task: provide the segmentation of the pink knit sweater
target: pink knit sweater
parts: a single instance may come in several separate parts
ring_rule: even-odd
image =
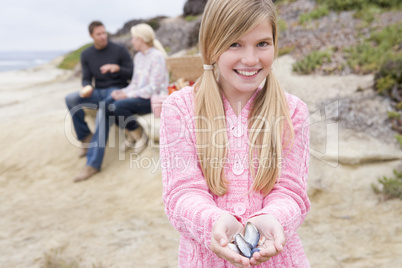
[[[303,221],[310,208],[310,204],[307,194],[307,181],[309,154],[309,113],[307,107],[301,100],[294,96],[286,94],[289,110],[295,133],[295,139],[292,149],[286,156],[282,164],[282,171],[279,181],[265,198],[261,193],[255,192],[247,194],[253,182],[248,165],[248,131],[246,123],[256,92],[242,110],[240,115],[236,116],[227,99],[223,98],[230,148],[227,156],[229,160],[224,169],[226,177],[230,184],[227,193],[223,196],[217,196],[211,193],[208,188],[197,159],[195,144],[195,136],[193,88],[187,87],[174,93],[164,102],[161,118],[160,149],[163,183],[163,200],[165,204],[165,212],[174,228],[178,230],[181,235],[179,250],[179,267],[235,267],[224,260],[219,258],[210,250],[211,232],[214,223],[222,214],[228,212],[235,216],[245,224],[249,218],[263,214],[272,214],[283,225],[287,241],[283,252],[258,267],[309,267],[309,263],[304,253],[300,239],[296,231]]]

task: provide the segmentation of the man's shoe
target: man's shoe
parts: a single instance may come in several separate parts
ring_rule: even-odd
[[[147,146],[148,144],[148,137],[144,130],[141,127],[142,132],[141,133],[141,137],[137,139],[136,140],[134,147],[134,153],[140,154]]]
[[[148,141],[148,137],[143,128],[141,126],[136,129],[132,131],[127,131],[126,134],[126,139],[120,148],[121,151],[124,152],[131,148],[135,149],[134,150],[134,153],[141,153],[147,146]]]
[[[87,153],[89,144],[92,138],[93,134],[91,132],[88,136],[81,141],[81,147],[79,149],[79,155],[78,153],[79,158],[85,157]]]
[[[83,169],[75,176],[73,181],[76,182],[80,182],[88,179],[95,174],[99,172],[99,170],[94,168],[95,167],[89,166],[85,166],[84,169]]]
[[[135,144],[136,141],[135,140],[127,129],[125,129],[125,140],[123,142],[120,147],[120,152],[125,152],[131,148],[133,148]]]

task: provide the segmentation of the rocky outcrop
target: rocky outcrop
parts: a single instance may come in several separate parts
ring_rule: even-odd
[[[159,16],[154,18],[148,19],[137,19],[131,20],[125,23],[122,28],[118,30],[115,34],[110,35],[110,39],[114,42],[124,45],[133,55],[135,52],[132,46],[131,41],[131,37],[130,33],[131,27],[141,23],[146,23],[150,25],[155,31],[160,27],[161,21],[165,20],[167,18],[164,16]]]
[[[196,16],[203,13],[207,0],[188,0],[185,4],[183,10],[183,15],[175,18],[168,18],[160,16],[148,20],[140,19],[136,19],[129,21],[120,29],[114,34],[110,36],[111,40],[115,42],[123,45],[128,48],[131,53],[135,53],[132,46],[130,32],[131,27],[140,23],[148,23],[155,31],[157,39],[161,42],[169,54],[173,54],[180,51],[196,46],[198,42],[198,36],[201,20],[201,16],[193,18],[184,18],[187,16]]]
[[[188,0],[185,4],[184,8],[183,9],[183,14],[184,16],[193,15],[198,15],[203,13],[207,0]]]
[[[157,30],[159,28],[161,20],[165,19],[167,17],[165,16],[159,16],[149,19],[137,19],[131,20],[125,23],[121,29],[120,29],[113,35],[111,36],[118,36],[123,35],[131,33],[130,32],[131,27],[136,25],[140,23],[146,23],[150,25],[154,30]]]
[[[201,20],[201,15],[190,21],[180,16],[175,18],[167,18],[158,20],[158,24],[155,30],[156,37],[162,44],[165,48],[168,54],[170,55],[179,51],[188,49],[197,45],[198,43],[198,36]],[[111,36],[110,39],[115,42],[124,45],[133,54],[135,53],[131,43],[131,37],[128,30],[134,25],[144,22],[147,23],[147,21],[141,20],[134,20],[125,24],[125,26],[117,32],[125,34],[116,34]]]
[[[156,32],[157,37],[167,50],[168,54],[172,54],[182,50],[190,48],[198,44],[198,36],[201,20],[201,15],[192,21],[188,21],[182,17],[179,17],[171,19],[167,19],[162,21],[160,26]]]
[[[183,15],[175,18],[168,18],[160,16],[146,20],[144,19],[137,19],[131,20],[125,23],[122,28],[118,30],[115,34],[110,35],[110,39],[115,42],[124,45],[133,54],[135,54],[131,42],[130,30],[132,26],[142,23],[148,23],[155,31],[157,38],[167,50],[168,54],[172,54],[196,46],[198,42],[198,36],[201,20],[201,16],[189,19],[184,17],[189,16],[196,16],[203,13],[207,0],[188,0],[183,7]]]
[[[185,4],[184,8],[183,9],[183,14],[184,16],[193,15],[199,15],[203,13],[207,0],[188,0]],[[275,2],[275,0],[272,1]]]

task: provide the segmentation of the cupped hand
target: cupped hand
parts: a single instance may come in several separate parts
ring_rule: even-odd
[[[127,94],[122,90],[115,90],[113,91],[112,91],[111,95],[114,100],[118,100],[125,99],[127,98]]]
[[[238,233],[243,233],[244,226],[233,216],[229,213],[225,213],[216,221],[212,229],[211,240],[211,244],[210,248],[218,257],[226,260],[237,267],[251,267],[249,259],[240,255],[229,248],[228,244],[234,235]]]
[[[269,260],[272,257],[277,255],[282,252],[285,244],[286,240],[283,228],[281,224],[277,220],[274,216],[270,215],[259,215],[248,220],[259,230],[261,236],[263,236],[265,240],[262,246],[258,246],[261,248],[260,252],[255,252],[249,262],[253,265],[258,265]]]
[[[104,74],[108,72],[113,73],[119,72],[120,70],[120,66],[116,64],[105,64],[100,67],[100,70],[103,75]]]

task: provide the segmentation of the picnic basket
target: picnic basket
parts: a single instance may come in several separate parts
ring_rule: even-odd
[[[169,81],[174,81],[174,90],[179,90],[185,85],[184,81],[191,84],[197,80],[203,73],[203,68],[201,56],[197,55],[184,55],[186,56],[172,57],[168,57],[166,60],[169,71],[171,76]],[[151,105],[153,113],[156,118],[159,118],[160,116],[163,101],[168,97],[166,96],[153,95],[151,99]],[[170,84],[168,88],[170,90]]]
[[[203,65],[202,60],[200,55],[184,55],[186,56],[175,57],[171,57],[167,58],[167,65],[171,74],[171,81],[175,81],[181,78],[183,78],[188,81],[195,81],[202,75],[203,71]]]

